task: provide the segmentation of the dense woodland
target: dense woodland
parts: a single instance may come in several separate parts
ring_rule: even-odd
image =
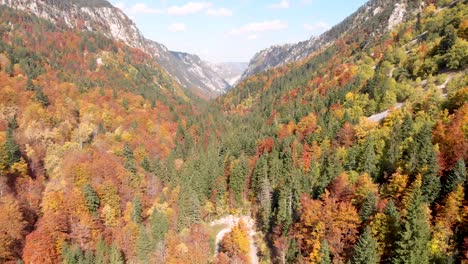
[[[0,8],[0,263],[249,263],[249,242],[245,223],[241,222],[220,242],[218,255],[214,257],[216,228],[210,222],[226,215],[250,215],[256,220],[257,232],[255,240],[261,263],[459,263],[468,261],[468,191],[466,167],[468,155],[468,8],[466,1],[425,1],[422,10],[411,15],[407,21],[380,35],[371,30],[381,23],[378,16],[343,34],[332,44],[312,54],[305,60],[252,76],[227,94],[208,104],[182,89],[146,54],[94,33],[68,29],[6,7]],[[367,117],[389,109],[389,115],[375,122]]]

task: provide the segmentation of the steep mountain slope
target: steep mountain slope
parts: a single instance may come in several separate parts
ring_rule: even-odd
[[[209,88],[214,92],[219,94],[224,92],[228,90],[230,86],[225,80],[218,76],[218,74],[213,70],[209,64],[201,60],[198,56],[182,52],[172,52],[185,66],[186,72],[191,73],[198,76],[198,80],[194,81],[196,84],[196,81],[200,83],[200,86],[205,86]]]
[[[236,208],[250,205],[258,226],[266,235],[266,244],[272,247],[258,253],[274,263],[434,263],[466,262],[468,254],[466,219],[455,220],[468,206],[466,165],[468,161],[468,76],[468,1],[421,1],[424,7],[417,13],[405,15],[402,23],[398,23],[401,12],[394,12],[390,30],[386,14],[378,26],[382,31],[374,31],[377,25],[373,19],[358,25],[341,25],[351,29],[329,44],[302,60],[261,72],[242,81],[217,101],[222,107],[227,126],[219,141],[219,152],[228,154],[219,164],[225,186],[217,187],[219,203],[228,203]],[[224,262],[235,261],[235,255],[226,250]]]
[[[85,0],[73,1],[67,0],[63,1],[47,0],[43,1],[39,0],[0,0],[0,4],[9,6],[16,9],[26,11],[57,24],[63,24],[70,28],[75,28],[99,33],[114,39],[119,40],[132,47],[140,49],[149,54],[173,76],[183,87],[196,93],[204,97],[214,97],[226,91],[229,87],[214,71],[194,55],[189,55],[194,59],[186,60],[179,56],[174,56],[174,54],[161,44],[147,39],[143,36],[134,23],[119,9],[114,7],[108,2],[104,0]]]
[[[216,72],[214,72],[210,65],[202,60],[196,55],[186,53],[170,51],[163,45],[153,41],[148,41],[150,49],[150,53],[153,54],[157,62],[162,66],[180,83],[185,87],[189,89],[195,89],[196,93],[204,97],[213,98],[223,93],[229,89],[230,85],[223,80]]]
[[[66,251],[66,245],[75,234],[82,238],[89,250],[99,248],[108,254],[112,241],[118,237],[114,229],[123,223],[121,204],[129,202],[135,197],[147,197],[151,193],[156,194],[161,186],[155,176],[150,176],[138,166],[143,160],[165,159],[176,144],[176,130],[178,122],[183,123],[187,116],[197,116],[197,101],[189,96],[152,57],[138,49],[95,32],[75,30],[0,4],[0,210],[3,214],[0,218],[0,263],[13,263],[22,258],[25,263],[74,263],[61,257],[62,250]],[[107,212],[102,214],[97,211],[95,206],[88,207],[87,198],[100,196]],[[119,246],[113,251],[120,258],[124,248]],[[106,260],[88,263],[122,263]]]
[[[318,49],[325,48],[336,40],[344,33],[350,33],[363,27],[364,25],[375,34],[380,34],[391,29],[398,24],[404,21],[405,17],[408,17],[411,13],[420,9],[418,1],[408,0],[371,0],[350,16],[340,23],[318,37],[312,37],[308,40],[295,44],[277,45],[261,51],[256,54],[251,60],[247,69],[243,74],[241,80],[260,72],[275,67],[302,60]],[[365,39],[361,45],[367,45]]]
[[[208,63],[202,60],[196,55],[180,52],[170,51],[163,44],[148,40],[149,50],[150,54],[153,54],[156,61],[162,66],[182,85],[186,88],[203,97],[214,98],[230,89],[230,85],[219,76]]]
[[[214,71],[218,73],[218,75],[222,78],[232,86],[239,80],[243,73],[247,68],[248,67],[248,63],[238,62],[226,62],[222,63],[212,63],[210,64]]]

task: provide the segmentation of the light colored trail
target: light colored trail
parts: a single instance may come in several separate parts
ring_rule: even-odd
[[[238,224],[240,220],[243,220],[247,228],[248,233],[249,245],[249,255],[251,260],[251,264],[259,264],[257,254],[258,250],[254,242],[254,236],[256,232],[255,229],[255,221],[249,216],[244,216],[238,217],[231,215],[222,218],[214,221],[210,223],[211,226],[222,225],[228,226],[217,233],[215,241],[216,245],[216,250],[215,255],[217,255],[219,250],[219,244],[225,235],[231,232],[232,228]]]

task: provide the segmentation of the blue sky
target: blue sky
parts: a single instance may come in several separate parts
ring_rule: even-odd
[[[293,43],[307,39],[314,35],[318,35],[339,22],[359,8],[367,0],[230,0],[152,0],[112,0],[113,4],[123,10],[134,21],[145,36],[165,45],[171,50],[194,53],[206,60],[213,62],[248,62],[256,52],[275,44]]]

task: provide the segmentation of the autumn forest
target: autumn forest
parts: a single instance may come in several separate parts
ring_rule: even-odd
[[[78,21],[73,29],[0,4],[0,263],[64,263],[68,264],[119,263],[468,263],[468,185],[466,167],[468,159],[468,11],[467,1],[417,0],[407,2],[420,7],[400,24],[389,30],[381,30],[380,25],[390,15],[385,10],[360,25],[342,30],[336,25],[337,40],[320,48],[302,60],[267,70],[244,79],[227,93],[209,101],[182,87],[146,52],[101,34],[85,30],[84,21]],[[228,216],[238,220],[227,230],[228,222],[216,221]],[[227,232],[217,240],[222,230]]]

